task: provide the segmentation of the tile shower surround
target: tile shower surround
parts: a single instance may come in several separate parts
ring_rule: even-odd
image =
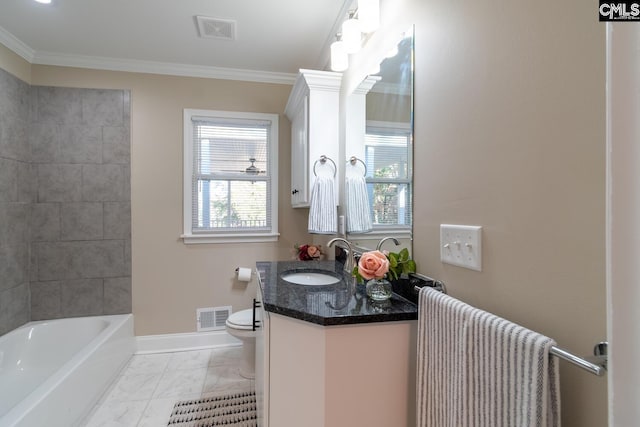
[[[30,320],[91,315],[131,313],[130,217],[130,100],[128,91],[30,86],[0,69],[0,335]]]

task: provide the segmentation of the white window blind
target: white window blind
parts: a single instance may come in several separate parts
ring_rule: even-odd
[[[367,166],[367,184],[374,228],[410,228],[412,223],[412,153],[410,128],[403,126],[395,126],[391,123],[385,123],[367,127],[365,138],[365,162]]]
[[[195,236],[222,236],[229,241],[234,237],[277,235],[277,187],[274,151],[277,145],[277,115],[209,112],[210,114],[189,114],[191,159],[189,180],[191,188],[184,190],[190,192],[190,206],[185,206],[185,215],[189,216],[188,230],[185,218],[185,234]],[[185,123],[188,116],[185,110]],[[188,161],[185,157],[185,168]]]

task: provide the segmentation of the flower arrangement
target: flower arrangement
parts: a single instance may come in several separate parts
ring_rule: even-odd
[[[321,245],[312,245],[308,244],[300,245],[296,244],[295,246],[294,244],[295,252],[296,250],[294,259],[304,261],[314,260],[318,260],[322,259],[324,254],[322,251]]]
[[[381,279],[386,278],[392,280],[398,279],[401,275],[416,271],[416,264],[414,260],[410,259],[408,249],[404,248],[398,253],[376,250],[363,253],[358,263],[358,266],[354,268],[352,273],[361,284],[363,280]]]

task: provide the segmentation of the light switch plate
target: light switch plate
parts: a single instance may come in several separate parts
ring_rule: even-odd
[[[440,224],[440,249],[442,262],[479,271],[481,271],[482,262],[481,257],[481,226],[468,226],[462,225]]]

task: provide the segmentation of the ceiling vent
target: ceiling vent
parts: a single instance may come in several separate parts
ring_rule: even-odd
[[[196,21],[200,38],[209,38],[223,40],[236,40],[236,21],[200,16],[196,16]]]

